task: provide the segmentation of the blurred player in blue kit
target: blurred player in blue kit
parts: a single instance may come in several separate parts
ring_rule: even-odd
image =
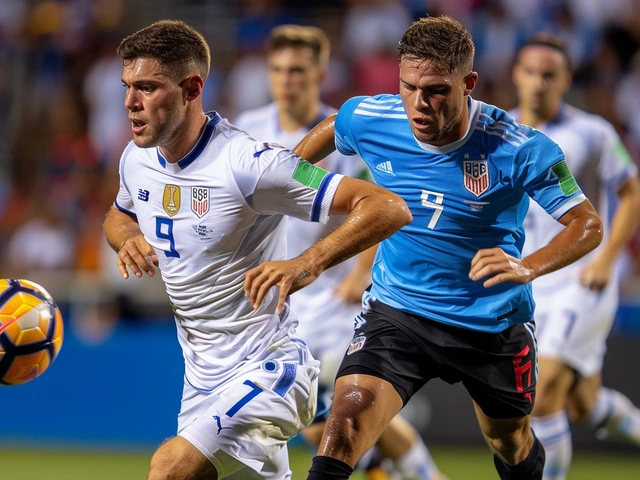
[[[271,141],[292,149],[314,126],[336,111],[321,101],[321,85],[326,76],[330,53],[330,41],[322,30],[312,26],[284,25],[273,29],[267,41],[268,80],[273,102],[263,107],[243,112],[234,123],[259,140]],[[322,407],[316,422],[301,433],[306,441],[318,447],[333,392],[336,371],[353,336],[353,320],[360,313],[362,295],[370,280],[370,270],[375,248],[357,257],[350,259],[324,272],[314,283],[292,295],[290,305],[299,320],[297,331],[309,346],[314,357],[322,363],[319,381],[319,396]],[[378,442],[379,451],[393,462],[393,467],[405,480],[437,480],[439,474],[428,450],[418,433],[400,416],[394,418]],[[343,217],[333,217],[325,224],[313,224],[294,218],[287,219],[287,246],[289,258],[295,258],[316,242],[329,234],[342,221]],[[324,169],[357,178],[370,178],[367,166],[359,159],[348,158],[335,151],[317,165]],[[383,475],[382,470],[373,463],[368,476]],[[369,462],[364,458],[359,465],[366,469]]]
[[[470,98],[479,76],[473,69],[474,45],[470,34],[456,21],[448,17],[427,17],[410,25],[399,45],[400,94],[350,98],[337,113],[315,127],[294,150],[313,164],[337,148],[343,155],[358,155],[368,164],[376,182],[405,198],[414,220],[379,245],[372,271],[372,285],[364,300],[365,306],[350,346],[338,371],[333,406],[317,453],[307,479],[348,479],[357,460],[369,449],[403,405],[428,381],[438,377],[449,383],[462,382],[472,398],[479,425],[494,455],[495,467],[501,479],[542,479],[545,451],[530,427],[530,414],[534,405],[537,365],[531,280],[570,264],[596,247],[602,239],[602,222],[570,173],[560,147],[541,133],[515,122],[505,111]],[[523,222],[531,196],[564,228],[547,244],[526,257],[521,256],[524,239]]]
[[[640,410],[622,393],[602,386],[602,368],[607,339],[618,307],[618,276],[615,263],[635,232],[640,221],[640,183],[635,166],[612,125],[602,118],[582,111],[565,103],[563,99],[571,84],[571,68],[569,55],[561,39],[547,34],[538,34],[527,41],[519,50],[513,72],[513,78],[520,104],[511,114],[520,122],[540,130],[559,144],[566,156],[567,164],[581,187],[601,216],[604,226],[604,240],[598,248],[563,269],[533,281],[533,291],[536,307],[535,315],[539,357],[539,377],[537,397],[532,416],[533,429],[547,451],[544,480],[562,480],[566,478],[572,456],[571,431],[568,420],[588,423],[593,429],[605,435],[624,439],[640,446]],[[536,202],[532,202],[525,221],[526,239],[523,252],[529,254],[547,244],[561,229]],[[615,211],[610,223],[609,211]],[[617,205],[610,202],[617,197]]]
[[[153,275],[157,264],[171,301],[185,364],[183,396],[178,421],[178,435],[163,443],[152,456],[148,479],[291,479],[286,442],[312,421],[316,408],[318,364],[296,332],[297,319],[288,307],[288,294],[312,282],[324,270],[375,244],[412,220],[407,207],[399,197],[370,182],[350,178],[314,167],[281,146],[257,141],[219,116],[218,112],[203,112],[202,90],[209,71],[210,51],[202,35],[181,21],[159,21],[124,39],[117,50],[124,63],[122,79],[133,137],[120,159],[120,191],[104,222],[105,237],[117,253],[117,265],[123,277]],[[286,226],[283,220],[287,214],[307,221],[324,222],[333,214],[348,216],[334,231],[293,260],[286,260]]]

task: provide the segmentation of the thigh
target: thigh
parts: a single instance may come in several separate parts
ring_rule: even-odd
[[[337,378],[347,375],[360,375],[376,377],[392,385],[405,404],[427,381],[438,376],[438,367],[426,342],[422,342],[420,338],[409,329],[401,326],[415,321],[406,314],[374,300],[369,310],[360,317],[349,346],[337,374]]]
[[[246,370],[231,381],[209,393],[194,391],[186,385],[181,416],[179,435],[187,440],[208,458],[223,478],[245,467],[260,472],[289,440],[310,423],[315,413],[318,369],[315,361],[305,364],[296,356],[275,355],[272,359],[257,363],[253,369]]]
[[[531,414],[535,398],[537,375],[537,358],[533,324],[517,324],[498,334],[472,336],[465,334],[472,347],[465,345],[450,347],[447,360],[449,368],[458,369],[463,383],[473,399],[488,418],[499,419],[513,419]],[[458,351],[464,347],[469,348],[469,352],[465,353]],[[479,340],[473,340],[475,336]]]
[[[149,479],[160,478],[165,478],[188,479],[194,480],[201,479],[214,480],[219,478],[217,471],[209,459],[193,445],[182,437],[174,437],[162,444],[152,456],[150,464],[150,468]]]

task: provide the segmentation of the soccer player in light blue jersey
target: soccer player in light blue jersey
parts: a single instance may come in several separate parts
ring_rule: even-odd
[[[321,101],[321,84],[327,74],[330,52],[330,41],[324,32],[316,27],[296,25],[281,25],[272,30],[267,41],[266,59],[269,71],[268,80],[273,102],[263,107],[243,112],[234,123],[257,139],[274,142],[292,149],[318,123],[336,111]],[[319,393],[319,409],[313,424],[300,434],[316,449],[320,441],[324,425],[331,403],[335,375],[351,339],[354,318],[360,312],[362,294],[370,282],[370,272],[375,248],[362,255],[346,261],[323,273],[318,280],[291,296],[290,303],[299,320],[297,331],[307,344],[313,356],[322,363],[318,381]],[[387,475],[386,471],[397,472],[404,480],[438,480],[442,478],[425,444],[417,431],[402,416],[396,416],[382,435],[376,447],[360,460],[358,467],[364,469],[367,478],[379,479]],[[332,231],[343,221],[344,217],[334,216],[325,224],[313,224],[291,217],[287,219],[287,253],[289,258],[294,258]],[[361,160],[334,152],[317,165],[323,169],[353,177],[370,179],[368,168]],[[382,457],[384,468],[377,464],[378,457]]]
[[[120,190],[103,224],[107,241],[117,253],[117,265],[123,277],[153,275],[158,267],[171,302],[185,365],[184,386],[176,436],[163,443],[152,456],[147,480],[215,480],[219,478],[287,480],[291,478],[286,443],[313,420],[316,408],[318,364],[296,332],[297,318],[290,310],[286,294],[312,282],[324,270],[377,243],[412,219],[407,207],[400,197],[374,184],[328,172],[309,164],[281,146],[259,142],[215,113],[202,111],[202,90],[209,70],[210,50],[201,34],[182,22],[165,20],[155,23],[125,38],[116,50],[123,61],[124,104],[129,113],[133,139],[125,149],[120,162]],[[285,216],[324,223],[331,214],[347,215],[345,222],[296,258],[286,260]],[[268,265],[275,263],[287,272],[285,276],[272,275]]]
[[[307,479],[348,479],[358,458],[370,447],[389,421],[426,382],[438,377],[449,383],[462,382],[472,398],[480,427],[494,455],[495,466],[501,479],[533,480],[542,478],[545,451],[530,429],[530,414],[534,405],[537,364],[531,280],[570,264],[596,247],[601,241],[603,224],[575,181],[558,146],[542,133],[518,123],[504,111],[470,98],[479,76],[473,69],[474,44],[470,34],[456,21],[448,17],[427,17],[413,23],[404,34],[399,46],[400,94],[352,98],[333,116],[321,123],[293,150],[313,163],[336,148],[345,155],[359,154],[371,169],[376,182],[400,195],[408,204],[414,220],[379,245],[372,272],[372,287],[365,297],[365,307],[337,377],[333,408]],[[524,239],[523,222],[531,197],[565,228],[546,245],[525,257],[521,255]]]
[[[606,341],[617,311],[619,290],[616,264],[620,255],[634,234],[640,221],[640,182],[636,168],[613,126],[602,117],[585,112],[565,103],[563,99],[571,84],[571,65],[565,45],[559,38],[546,34],[538,34],[530,39],[520,48],[512,76],[518,93],[519,105],[511,114],[519,121],[540,130],[558,143],[566,154],[567,164],[601,216],[604,227],[604,239],[599,247],[567,267],[535,280],[532,285],[537,306],[535,314],[539,356],[539,372],[538,393],[532,416],[532,427],[547,451],[543,480],[564,480],[567,476],[572,456],[572,436],[569,421],[585,423],[599,434],[625,440],[640,446],[640,410],[622,393],[603,386],[601,373],[606,349]],[[525,255],[545,245],[561,228],[533,201],[525,219],[526,240],[523,251]]]

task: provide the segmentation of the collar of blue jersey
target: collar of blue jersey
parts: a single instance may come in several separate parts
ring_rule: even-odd
[[[211,111],[206,113],[209,120],[205,126],[200,137],[190,152],[177,162],[178,166],[183,169],[190,165],[202,152],[210,140],[215,130],[215,126],[222,120],[219,114],[215,111]],[[160,148],[156,148],[159,163],[164,168],[166,168],[167,162],[160,152]]]

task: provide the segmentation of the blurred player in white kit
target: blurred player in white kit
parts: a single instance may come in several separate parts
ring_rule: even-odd
[[[565,154],[568,166],[583,191],[593,204],[603,221],[605,236],[600,246],[571,265],[533,281],[533,292],[536,303],[535,316],[539,355],[539,377],[536,401],[532,415],[532,426],[547,452],[543,480],[561,480],[566,478],[572,455],[571,431],[569,422],[587,422],[594,431],[625,439],[640,446],[640,412],[625,395],[603,386],[601,373],[607,340],[618,306],[618,281],[615,264],[640,223],[640,185],[636,168],[612,125],[602,118],[585,112],[564,103],[563,98],[572,83],[570,61],[565,45],[559,38],[546,34],[538,34],[527,41],[519,51],[513,74],[519,100],[519,107],[510,113],[520,122],[540,130],[560,145]],[[537,204],[532,201],[525,222],[526,238],[523,255],[534,251],[549,242],[562,228]]]

